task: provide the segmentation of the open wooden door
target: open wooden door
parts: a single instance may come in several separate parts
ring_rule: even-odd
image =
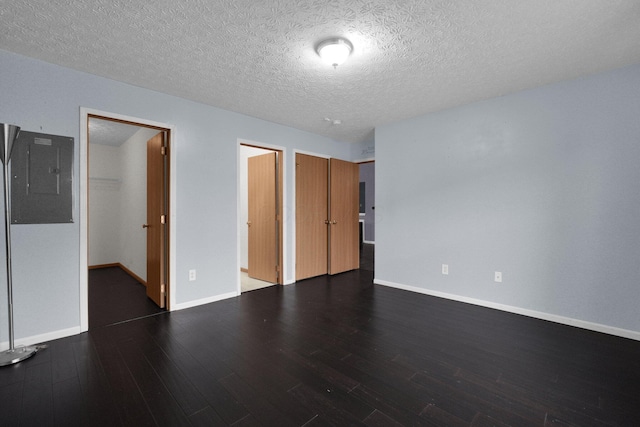
[[[296,280],[327,274],[328,270],[328,159],[297,153],[296,158]]]
[[[359,168],[358,164],[330,158],[330,168],[329,208],[330,212],[329,219],[330,223],[329,250],[329,274],[335,274],[359,268]]]
[[[253,278],[273,283],[279,283],[279,265],[280,243],[278,203],[279,196],[278,187],[278,153],[274,152],[248,158],[248,275]]]
[[[168,273],[168,226],[167,222],[168,205],[167,194],[168,184],[167,143],[165,139],[165,132],[160,132],[147,142],[147,223],[143,225],[147,230],[147,286],[146,290],[147,296],[161,308],[166,308],[166,301]]]

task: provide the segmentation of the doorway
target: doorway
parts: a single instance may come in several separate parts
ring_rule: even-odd
[[[169,309],[171,304],[170,282],[172,257],[170,257],[172,242],[169,225],[172,181],[169,172],[171,168],[171,127],[146,121],[82,109],[80,118],[86,125],[86,132],[81,132],[81,195],[87,195],[81,202],[81,216],[84,225],[81,229],[81,268],[87,275],[81,274],[81,330],[89,330],[89,309],[97,307],[89,301],[89,279],[104,283],[110,276],[115,282],[133,282],[133,287],[121,292],[115,291],[104,297],[100,323],[104,323],[104,318],[120,321],[164,311],[160,308]],[[139,304],[133,304],[131,299],[136,292],[141,295]],[[110,145],[101,140],[103,136],[112,141]],[[127,311],[126,307],[142,309],[142,311]],[[108,297],[115,293],[117,299],[109,301]],[[94,125],[105,128],[96,130]],[[151,219],[146,215],[153,211]],[[133,291],[136,284],[140,289]],[[157,235],[154,240],[148,237]]]
[[[241,272],[240,289],[241,293],[283,283],[283,223],[282,219],[283,191],[283,151],[277,149],[242,143],[239,149],[239,168],[240,182],[239,186],[240,214],[240,268]]]
[[[360,186],[360,201],[359,218],[361,227],[360,246],[360,270],[374,271],[375,233],[375,160],[367,160],[359,162]]]

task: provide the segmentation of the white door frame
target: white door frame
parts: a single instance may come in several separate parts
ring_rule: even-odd
[[[171,136],[169,143],[169,156],[170,194],[169,205],[170,209],[169,216],[170,231],[169,240],[169,309],[175,307],[176,284],[176,234],[176,214],[176,164],[175,147],[176,136],[175,127],[169,124],[152,121],[135,117],[81,107],[80,112],[80,132],[79,163],[80,167],[79,176],[80,191],[78,196],[80,204],[80,261],[79,266],[80,288],[80,332],[86,332],[89,326],[88,311],[88,202],[87,198],[88,192],[88,125],[89,115],[95,115],[110,119],[126,121],[148,126],[162,128],[170,130]]]

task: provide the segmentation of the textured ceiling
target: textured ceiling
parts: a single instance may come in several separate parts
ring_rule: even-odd
[[[118,147],[124,143],[139,130],[142,128],[124,123],[94,118],[89,118],[89,127],[90,143]]]
[[[375,126],[544,84],[609,70],[640,61],[640,0],[488,0],[484,1],[430,0],[402,1],[372,0],[159,0],[148,3],[125,0],[64,0],[18,1],[0,0],[0,48],[60,65],[272,121],[344,141],[357,142],[372,139]],[[344,35],[355,45],[349,61],[335,69],[321,62],[313,48],[322,38]],[[343,121],[338,126],[324,118]]]

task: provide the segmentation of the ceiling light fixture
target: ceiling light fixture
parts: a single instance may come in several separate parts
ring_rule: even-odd
[[[333,119],[326,117],[323,120],[326,122],[330,123],[334,125],[338,125],[342,124],[342,120],[340,119]]]
[[[330,38],[319,43],[316,48],[316,51],[322,60],[333,66],[335,68],[346,61],[353,49],[353,45],[347,39],[341,38]]]

